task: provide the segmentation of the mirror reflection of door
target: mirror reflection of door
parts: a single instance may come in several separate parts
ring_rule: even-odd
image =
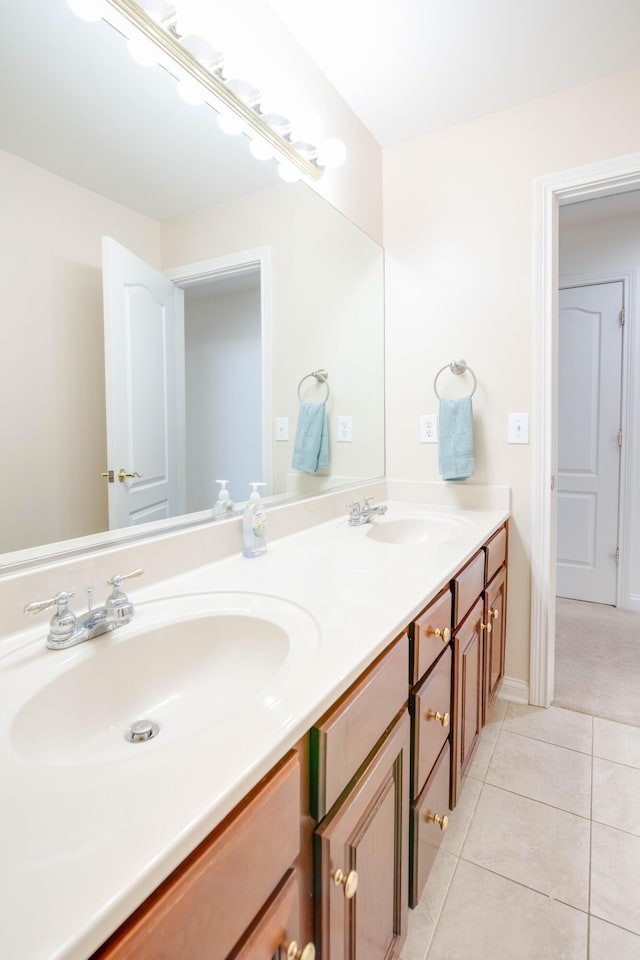
[[[182,289],[108,237],[104,239],[105,376],[107,400],[107,430],[109,525],[113,529],[208,509],[214,504],[216,479],[228,479],[232,499],[244,499],[249,481],[262,478],[262,401],[260,267],[203,279]]]
[[[618,537],[620,462],[619,432],[621,423],[622,327],[620,321],[624,300],[623,282],[610,282],[568,287],[559,291],[558,370],[558,499],[557,596],[615,605],[617,584],[616,552]]]

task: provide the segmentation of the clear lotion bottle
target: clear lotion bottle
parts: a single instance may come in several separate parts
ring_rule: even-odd
[[[264,482],[253,482],[249,484],[253,489],[243,515],[243,556],[250,558],[260,556],[266,552],[266,515],[257,488],[266,486]]]

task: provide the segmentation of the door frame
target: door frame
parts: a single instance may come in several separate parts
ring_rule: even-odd
[[[546,707],[551,704],[554,691],[556,512],[555,479],[557,468],[557,434],[554,415],[557,405],[557,324],[559,273],[558,208],[563,203],[613,194],[640,187],[640,154],[635,153],[535,178],[533,186],[533,356],[534,393],[532,408],[532,492],[530,661],[529,700],[531,704]],[[632,322],[628,328],[627,370],[631,363],[637,337]],[[633,455],[630,444],[625,461],[625,482],[630,493],[630,472]],[[635,291],[628,317],[636,317]],[[628,407],[633,401],[629,389]]]
[[[631,538],[625,520],[631,517],[631,506],[633,450],[632,413],[633,408],[629,401],[633,387],[631,357],[632,351],[628,348],[629,332],[636,324],[627,324],[626,319],[622,332],[621,404],[620,426],[623,433],[623,442],[620,452],[617,530],[617,544],[620,550],[620,561],[617,572],[616,583],[616,606],[622,609],[630,609],[630,593],[629,582],[630,572],[629,557]],[[623,286],[623,308],[625,312],[625,319],[636,315],[631,305],[634,300],[634,276],[632,272],[622,272],[614,274],[583,274],[561,275],[559,279],[559,289],[566,287],[589,286],[620,282]]]
[[[272,404],[272,364],[273,346],[272,342],[271,257],[271,246],[265,246],[245,250],[163,271],[165,276],[179,286],[186,287],[211,279],[236,275],[258,267],[260,271],[261,351],[262,413],[262,462],[263,474],[262,479],[266,484],[263,494],[267,496],[273,492],[273,427]]]

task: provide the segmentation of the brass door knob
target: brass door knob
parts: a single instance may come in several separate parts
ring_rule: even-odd
[[[482,623],[481,626],[482,631],[486,631],[487,633],[491,633],[492,629],[492,625],[491,623],[487,623],[487,624]]]
[[[443,728],[447,727],[449,725],[450,717],[448,711],[443,714],[437,711],[427,710],[426,715],[426,719],[429,720],[434,719],[440,722]]]
[[[442,629],[438,628],[434,629],[434,635],[442,639],[443,643],[447,643],[450,641],[451,633],[450,628],[446,627]]]
[[[333,876],[334,884],[338,886],[342,885],[344,889],[344,895],[346,899],[351,899],[356,893],[358,885],[358,873],[354,870],[350,870],[346,875],[341,869],[337,869]]]
[[[434,813],[427,812],[425,815],[425,820],[428,822],[432,822],[438,826],[443,833],[447,829],[448,825],[448,816],[446,815],[440,816]]]
[[[142,478],[143,474],[135,471],[131,472],[126,472],[122,467],[118,473],[118,479],[120,482],[124,482],[125,478]]]
[[[286,948],[286,960],[315,960],[316,954],[315,945],[310,941],[306,946],[299,948],[296,941],[292,941]]]
[[[489,608],[489,616],[494,618],[496,620],[499,616],[499,609],[497,608]]]

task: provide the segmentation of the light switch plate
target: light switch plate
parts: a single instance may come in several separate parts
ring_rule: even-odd
[[[276,417],[276,441],[289,441],[289,422],[288,417]]]
[[[427,415],[420,415],[420,443],[438,443],[438,418],[436,414],[429,414]]]
[[[337,437],[337,442],[352,442],[352,416],[339,416],[337,419],[338,426]]]
[[[511,444],[529,444],[529,413],[510,413],[508,419],[508,442]]]

